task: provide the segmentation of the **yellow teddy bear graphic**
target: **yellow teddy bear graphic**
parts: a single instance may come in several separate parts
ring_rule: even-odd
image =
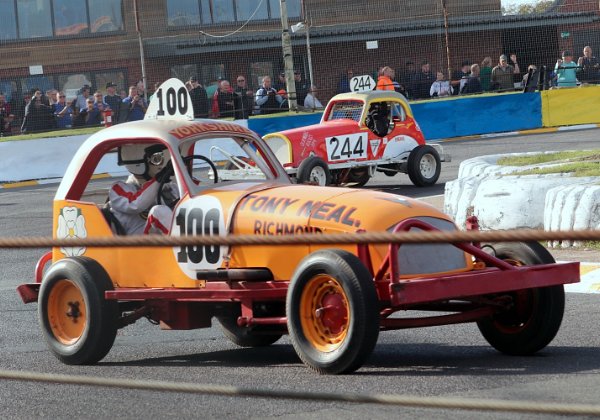
[[[77,238],[87,238],[87,232],[85,226],[85,220],[81,212],[81,210],[76,207],[65,207],[61,209],[58,218],[58,227],[56,235],[58,239]],[[80,256],[84,254],[86,249],[85,247],[61,247],[60,249],[63,254],[67,256]]]

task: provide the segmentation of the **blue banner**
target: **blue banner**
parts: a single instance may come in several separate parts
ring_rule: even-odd
[[[413,113],[427,140],[433,140],[464,136],[542,128],[541,95],[536,93],[497,94],[488,94],[483,96],[463,97],[444,100],[436,100],[411,103]]]
[[[275,115],[267,117],[253,117],[248,120],[248,128],[262,136],[270,133],[316,124],[320,122],[322,116],[322,112],[306,114],[287,114]]]

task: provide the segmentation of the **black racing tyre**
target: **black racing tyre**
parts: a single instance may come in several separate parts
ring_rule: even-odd
[[[485,339],[497,350],[505,354],[522,356],[533,354],[547,346],[557,334],[563,318],[565,300],[564,289],[562,285],[521,290],[509,294],[513,299],[513,305],[509,310],[496,313],[477,322],[478,327]],[[500,243],[488,245],[494,250],[497,257],[517,265],[530,265],[555,263],[554,259],[544,247],[537,242]]]
[[[407,164],[407,172],[412,183],[418,187],[431,186],[435,184],[440,176],[441,168],[441,160],[439,154],[432,146],[426,145],[419,145],[410,152]]]
[[[373,351],[379,335],[379,303],[372,276],[356,256],[346,251],[329,249],[314,252],[303,259],[294,273],[287,293],[286,306],[288,329],[293,346],[300,359],[312,369],[322,374],[337,374],[350,373],[360,368]]]
[[[118,327],[118,302],[104,299],[105,292],[113,289],[113,285],[107,273],[99,263],[87,257],[69,257],[61,260],[52,265],[46,273],[42,281],[39,296],[38,312],[43,334],[53,354],[65,364],[76,365],[85,365],[94,364],[106,356],[114,343]]]
[[[360,167],[351,169],[348,178],[348,183],[352,183],[357,187],[361,187],[367,184],[371,176],[370,171],[368,167]]]
[[[297,176],[297,180],[299,184],[303,184],[307,183],[322,186],[331,185],[331,175],[327,163],[319,157],[313,155],[302,161],[299,166]]]
[[[241,347],[263,347],[268,346],[278,341],[282,336],[282,334],[261,334],[260,327],[253,329],[246,327],[240,327],[237,323],[237,316],[218,316],[217,318],[221,326],[224,336],[233,343]]]

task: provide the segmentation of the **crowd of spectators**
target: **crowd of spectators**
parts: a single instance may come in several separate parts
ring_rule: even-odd
[[[463,61],[460,68],[453,72],[448,79],[445,71],[434,71],[428,61],[421,62],[419,68],[411,61],[406,61],[404,68],[396,70],[387,65],[379,69],[376,89],[400,92],[408,99],[426,99],[491,92],[513,91],[518,88],[533,92],[544,80],[549,87],[572,87],[582,84],[600,84],[600,61],[593,55],[591,47],[586,46],[576,63],[571,52],[565,50],[554,67],[545,71],[533,64],[529,65],[526,72],[522,72],[515,54],[501,55],[495,66],[491,57],[485,57],[480,64]],[[147,98],[143,83],[140,81],[117,94],[117,85],[111,82],[106,83],[104,91],[96,90],[93,94],[91,86],[84,84],[73,98],[67,98],[65,92],[52,89],[45,91],[35,88],[25,93],[20,104],[14,97],[9,101],[0,91],[0,136],[75,127],[98,126],[109,123],[114,124],[143,119],[152,95]],[[289,99],[287,94],[285,72],[280,72],[274,81],[270,75],[263,76],[256,91],[248,85],[248,79],[243,75],[238,75],[233,83],[224,79],[210,81],[207,86],[202,85],[196,76],[191,76],[185,83],[190,94],[195,118],[223,118],[246,119],[253,115],[270,114],[289,110]],[[313,110],[324,108],[318,97],[320,90],[304,77],[300,71],[294,71],[294,85],[299,109]],[[350,92],[354,70],[348,69],[340,78],[336,93]],[[153,85],[155,91],[161,83],[157,83]]]
[[[506,92],[521,90],[528,92],[535,91],[544,79],[545,88],[573,87],[583,84],[600,84],[600,62],[592,53],[592,48],[586,45],[576,64],[572,54],[565,50],[554,67],[543,70],[532,64],[527,67],[527,71],[523,72],[519,66],[517,54],[500,55],[496,66],[491,57],[485,57],[480,64],[465,60],[461,63],[461,67],[452,73],[450,79],[445,72],[440,70],[434,72],[429,61],[422,61],[419,70],[412,61],[406,61],[404,68],[397,71],[387,65],[378,70],[376,90],[394,90],[402,94],[408,99],[419,100],[448,97],[454,95],[468,95],[489,92]],[[355,72],[349,68],[340,78],[337,93],[351,92],[350,84]]]

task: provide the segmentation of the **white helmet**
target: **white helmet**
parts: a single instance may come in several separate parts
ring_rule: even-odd
[[[143,144],[136,144],[118,147],[118,165],[127,167],[128,171],[137,177],[142,177],[147,180],[151,179],[161,170],[166,167],[170,160],[170,154],[166,146],[159,144],[154,144],[150,146]]]

